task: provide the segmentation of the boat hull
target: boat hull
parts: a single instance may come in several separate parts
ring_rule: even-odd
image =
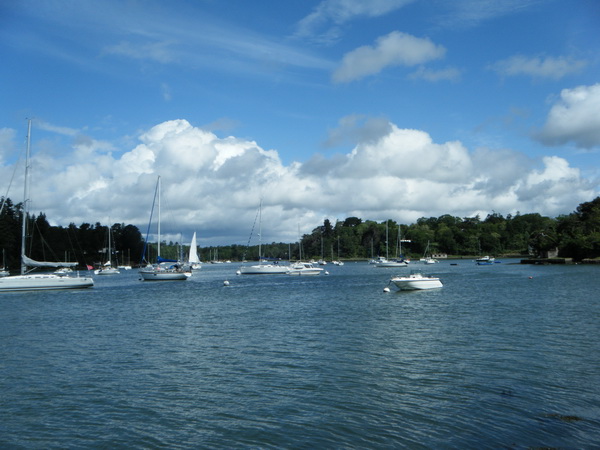
[[[269,264],[264,264],[262,265],[244,266],[240,268],[239,272],[242,274],[249,275],[274,274],[286,274],[290,271],[288,266],[275,265]]]
[[[118,269],[114,268],[106,268],[104,269],[99,269],[94,271],[95,275],[113,275],[120,274],[120,272]]]
[[[185,272],[181,272],[157,271],[151,270],[149,271],[141,271],[139,272],[143,280],[148,281],[180,281],[187,280],[188,276]]]
[[[0,292],[21,291],[56,290],[92,288],[94,284],[92,277],[78,277],[60,276],[53,274],[30,274],[26,275],[20,275],[4,277],[0,278]]]

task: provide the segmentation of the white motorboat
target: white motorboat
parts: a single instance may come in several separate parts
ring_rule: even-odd
[[[157,264],[149,264],[139,270],[140,275],[142,280],[147,281],[166,281],[187,280],[191,275],[191,271],[184,270],[183,265],[176,261],[162,258],[160,254],[161,231],[160,224],[160,207],[161,203],[160,199],[161,185],[161,178],[159,175],[157,182],[154,199],[158,198],[158,234],[157,257]],[[148,237],[147,235],[145,242],[148,242]],[[144,246],[144,256],[146,249]],[[152,219],[152,215],[151,213],[150,222]]]
[[[290,266],[289,270],[286,274],[291,275],[303,276],[312,275],[318,275],[324,271],[324,269],[319,267],[315,267],[312,263],[308,262],[296,262]]]
[[[441,288],[444,286],[438,277],[424,276],[421,272],[414,271],[406,276],[397,276],[392,278],[390,282],[395,284],[400,290],[421,290]]]
[[[69,289],[76,289],[92,287],[94,284],[92,277],[80,277],[78,272],[76,276],[70,276],[66,274],[63,276],[52,273],[46,273],[34,274],[28,273],[27,268],[55,268],[59,267],[70,268],[77,266],[78,262],[60,262],[36,261],[30,258],[25,255],[28,216],[28,210],[30,202],[29,195],[30,146],[31,126],[31,119],[28,123],[27,143],[25,169],[25,179],[24,212],[22,216],[21,257],[21,275],[0,277],[0,292]]]

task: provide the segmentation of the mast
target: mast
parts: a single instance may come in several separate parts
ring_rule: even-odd
[[[259,204],[259,265],[262,261],[262,197]]]
[[[162,177],[158,176],[158,235],[157,256],[157,261],[159,261],[161,253],[160,253],[161,231],[161,178]]]
[[[24,261],[26,241],[26,230],[28,214],[29,194],[29,181],[30,159],[30,147],[31,125],[31,119],[28,119],[28,127],[27,140],[26,153],[25,170],[24,191],[24,195],[22,217],[21,253],[21,275],[25,274],[27,267]]]

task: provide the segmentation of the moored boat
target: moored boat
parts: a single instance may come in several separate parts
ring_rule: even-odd
[[[424,290],[429,289],[442,288],[443,285],[439,278],[424,275],[418,271],[414,271],[406,276],[397,276],[392,278],[390,282],[395,284],[400,290]]]
[[[289,269],[287,273],[289,275],[305,276],[310,275],[318,275],[324,271],[324,269],[319,267],[315,267],[312,263],[308,262],[297,262],[292,264]]]
[[[36,261],[26,256],[25,252],[27,231],[27,224],[29,217],[28,211],[30,200],[28,197],[29,193],[30,145],[31,127],[31,119],[28,123],[27,145],[25,168],[25,179],[24,212],[22,216],[21,257],[21,275],[7,276],[0,277],[0,292],[69,289],[78,289],[92,287],[94,284],[92,277],[80,277],[78,272],[77,276],[61,275],[54,273],[41,273],[31,274],[28,268],[32,270],[39,268],[71,268],[77,266],[78,262],[62,262]]]

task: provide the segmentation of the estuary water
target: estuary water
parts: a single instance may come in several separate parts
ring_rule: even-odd
[[[425,266],[417,262],[410,264],[442,279],[442,290],[383,293],[391,275],[410,272],[411,268],[384,269],[357,262],[325,267],[329,274],[316,277],[264,276],[236,276],[236,264],[206,265],[186,282],[141,282],[135,269],[115,276],[95,277],[96,286],[91,290],[0,294],[0,448],[372,448],[588,448],[600,446],[600,266],[531,266],[510,262],[478,267],[473,261],[459,260]]]

